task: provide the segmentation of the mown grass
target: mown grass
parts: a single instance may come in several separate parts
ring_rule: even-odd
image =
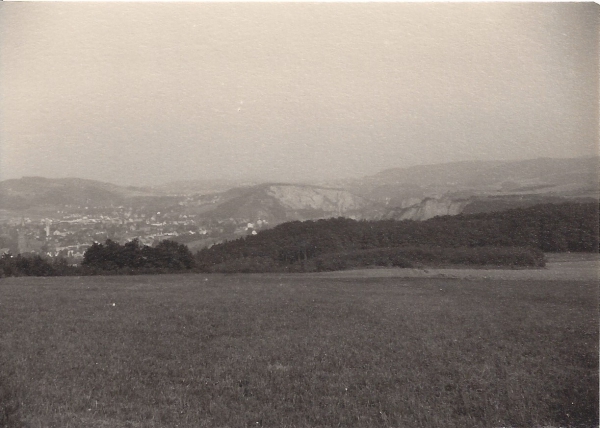
[[[0,410],[7,410],[0,426],[59,427],[331,427],[336,426],[391,427],[598,426],[598,332],[597,287],[596,282],[459,280],[379,278],[365,279],[340,279],[266,275],[166,275],[162,276],[62,278],[4,278],[0,283]]]

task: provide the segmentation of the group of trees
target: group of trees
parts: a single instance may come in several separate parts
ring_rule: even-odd
[[[28,256],[4,254],[0,259],[0,276],[58,276],[81,275],[110,274],[163,273],[189,271],[195,266],[194,256],[185,245],[166,240],[161,242],[155,247],[141,246],[138,240],[133,240],[122,245],[109,239],[103,244],[95,243],[85,252],[83,263],[79,266],[70,266],[64,258],[44,258],[38,255]]]
[[[103,244],[95,243],[85,252],[82,267],[104,271],[118,271],[122,270],[129,271],[142,271],[173,272],[188,270],[194,268],[194,256],[186,246],[169,240],[162,241],[156,247],[143,246],[135,239],[122,245],[109,239]]]
[[[598,203],[567,203],[563,204],[548,204],[499,212],[437,217],[423,222],[404,220],[357,221],[345,218],[285,223],[254,235],[223,243],[201,250],[194,256],[185,245],[170,241],[163,241],[154,247],[142,246],[136,239],[122,245],[109,239],[103,244],[95,243],[86,252],[81,266],[69,266],[63,258],[50,261],[39,256],[29,257],[6,255],[0,258],[0,276],[34,275],[39,276],[68,275],[156,273],[193,271],[210,272],[257,272],[333,270],[364,266],[394,266],[405,267],[431,264],[440,265],[456,264],[471,265],[543,266],[543,252],[598,252]]]
[[[9,254],[4,254],[0,259],[0,277],[7,276],[66,276],[75,274],[76,268],[69,265],[64,258],[49,259],[36,255],[30,257],[21,255],[13,256]]]
[[[349,254],[381,248],[415,247],[424,248],[449,248],[466,252],[470,248],[502,248],[505,253],[507,247],[534,249],[543,252],[598,252],[598,204],[567,203],[563,204],[547,204],[500,212],[437,217],[422,222],[407,220],[356,221],[344,218],[285,223],[255,235],[224,243],[199,251],[196,257],[197,268],[204,271],[233,271],[237,268],[245,271],[276,270],[286,267],[310,266],[309,260],[334,254]],[[477,256],[483,264],[488,257],[492,265],[494,258],[489,250],[486,257]],[[482,255],[482,250],[474,251]]]

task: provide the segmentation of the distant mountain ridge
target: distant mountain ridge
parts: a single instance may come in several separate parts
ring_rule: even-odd
[[[472,161],[389,169],[371,176],[322,185],[279,183],[266,183],[240,187],[238,183],[226,180],[197,180],[169,183],[163,186],[147,187],[122,186],[90,180],[74,178],[51,179],[40,177],[27,177],[0,182],[0,209],[18,212],[42,207],[83,206],[151,206],[160,212],[175,207],[179,212],[196,214],[212,220],[231,219],[254,221],[262,218],[272,225],[291,220],[304,220],[343,216],[358,219],[378,219],[382,218],[424,220],[439,215],[454,215],[460,213],[486,212],[550,202],[555,203],[571,200],[598,200],[598,174],[599,156],[567,159],[553,159],[543,158],[519,161]]]
[[[66,178],[52,179],[41,177],[24,177],[20,179],[11,179],[0,182],[0,208],[7,209],[21,210],[44,205],[58,206],[63,205],[86,205],[91,204],[97,206],[101,205],[122,204],[126,199],[155,196],[142,188],[121,186],[109,183],[77,178]]]
[[[11,211],[16,215],[33,210],[61,210],[67,207],[90,208],[126,206],[131,207],[150,206],[157,211],[165,211],[175,209],[179,212],[199,215],[204,218],[217,221],[225,219],[253,222],[261,219],[273,225],[288,221],[324,218],[342,216],[356,218],[373,217],[375,203],[365,198],[354,195],[346,190],[283,183],[269,183],[245,187],[238,187],[221,192],[210,192],[204,197],[196,198],[159,189],[117,186],[113,184],[75,178],[51,179],[40,177],[25,177],[0,182],[0,209]]]
[[[439,197],[450,194],[464,197],[476,195],[521,194],[551,194],[555,196],[571,196],[598,197],[598,172],[600,156],[562,159],[542,158],[518,161],[468,161],[390,169],[359,179],[345,181],[343,187],[359,195],[369,195],[372,199],[394,205],[401,205],[411,198]]]
[[[591,157],[560,159],[542,158],[518,161],[468,161],[390,169],[374,175],[354,180],[347,180],[343,183],[335,183],[360,196],[367,196],[374,201],[388,206],[385,218],[423,220],[441,215],[455,215],[459,213],[491,212],[543,203],[557,203],[571,201],[588,201],[599,200],[599,169],[600,157]]]
[[[155,193],[167,195],[182,195],[205,194],[212,194],[224,192],[230,189],[238,187],[246,187],[259,184],[255,182],[251,182],[230,180],[208,179],[210,180],[183,180],[175,181],[160,185],[143,187],[143,189],[152,193]]]

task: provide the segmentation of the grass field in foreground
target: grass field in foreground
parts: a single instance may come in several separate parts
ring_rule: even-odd
[[[342,279],[268,275],[167,275],[159,276],[63,278],[7,278],[0,281],[0,422],[0,426],[57,427],[383,427],[474,427],[593,426],[598,424],[598,335],[597,282],[593,281],[524,281],[376,278]]]

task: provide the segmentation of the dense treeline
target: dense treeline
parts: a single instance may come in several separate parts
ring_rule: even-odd
[[[519,253],[524,247],[546,252],[598,252],[598,204],[567,203],[558,205],[548,204],[500,212],[438,217],[422,222],[407,220],[356,221],[344,218],[285,223],[255,235],[216,245],[198,252],[196,259],[197,268],[203,271],[236,271],[236,267],[244,271],[258,271],[279,270],[283,267],[311,266],[307,261],[330,254],[356,253],[374,249],[403,247],[444,248],[465,251],[470,248],[488,247],[488,259],[479,257],[480,264],[494,264],[491,247],[502,248],[496,251],[507,253],[506,247],[514,247],[514,252]]]
[[[155,247],[141,246],[139,240],[135,239],[122,245],[108,239],[105,244],[95,243],[85,252],[82,267],[104,271],[118,271],[123,270],[127,271],[170,272],[175,272],[188,270],[194,267],[194,256],[185,245],[167,240],[161,242]]]
[[[68,276],[77,274],[77,268],[69,265],[64,258],[48,259],[38,255],[30,256],[24,256],[20,255],[14,256],[5,253],[0,259],[0,277],[9,276]]]
[[[487,265],[511,267],[545,267],[545,257],[542,251],[530,248],[508,247],[468,247],[454,248],[432,247],[414,247],[401,247],[354,251],[350,252],[326,254],[305,263],[304,270],[315,271],[329,271],[360,267],[376,266],[399,267],[407,268],[412,267],[435,266],[483,266]]]
[[[210,272],[250,272],[325,271],[367,266],[393,266],[397,267],[455,265],[544,266],[543,252],[598,252],[598,203],[568,203],[559,205],[548,204],[500,212],[438,217],[422,222],[407,220],[356,221],[344,218],[299,222],[289,222],[251,236],[224,243],[199,251],[194,257],[186,246],[172,241],[163,241],[155,247],[142,246],[135,240],[122,245],[108,239],[104,244],[95,243],[86,252],[81,266],[69,266],[64,259],[49,260],[38,256],[29,257],[4,255],[0,259],[0,276],[47,276],[113,274],[161,273],[193,271]]]
[[[254,256],[232,259],[213,266],[204,266],[201,270],[208,272],[233,273],[286,272],[314,272],[333,271],[365,267],[394,267],[409,268],[463,266],[467,267],[482,266],[513,267],[545,267],[545,257],[542,251],[532,248],[506,247],[468,247],[454,248],[432,247],[417,247],[411,246],[329,253],[305,260],[301,259],[291,263],[286,263],[262,256]]]
[[[134,240],[122,245],[109,239],[104,244],[94,243],[86,252],[81,266],[71,266],[62,258],[50,259],[39,256],[26,256],[18,255],[14,257],[8,254],[3,255],[0,259],[0,276],[57,276],[111,274],[169,273],[188,271],[192,269],[195,263],[193,255],[185,245],[166,240],[161,242],[155,247],[141,246],[138,240]]]

